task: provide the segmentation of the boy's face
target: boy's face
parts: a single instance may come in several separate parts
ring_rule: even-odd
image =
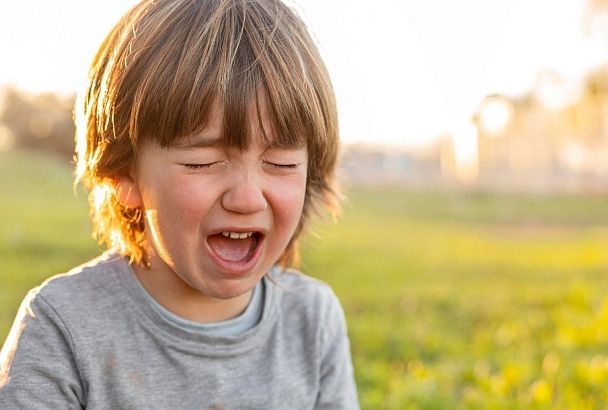
[[[219,138],[223,118],[216,113],[202,132],[176,146],[165,148],[153,142],[143,143],[138,152],[137,166],[125,189],[131,190],[128,200],[130,206],[141,206],[145,213],[147,249],[151,270],[168,285],[176,276],[187,285],[206,296],[223,299],[233,298],[249,291],[277,260],[291,239],[300,219],[305,198],[307,171],[307,148],[282,149],[268,148],[257,142],[244,151],[224,146]],[[262,129],[252,129],[253,142],[262,140]]]

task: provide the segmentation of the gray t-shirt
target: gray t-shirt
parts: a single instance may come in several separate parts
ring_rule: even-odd
[[[256,326],[236,336],[212,336],[189,330],[169,320],[152,306],[125,258],[107,254],[66,274],[55,277],[30,292],[24,301],[11,331],[0,353],[0,409],[354,409],[359,408],[343,311],[335,295],[327,285],[299,273],[273,271],[270,279],[264,278],[264,300],[261,320]]]
[[[241,334],[257,325],[261,319],[263,310],[264,298],[264,281],[260,281],[253,289],[251,299],[245,311],[238,316],[233,318],[217,322],[209,323],[204,323],[194,322],[178,316],[165,308],[160,304],[146,291],[144,287],[140,284],[143,292],[152,306],[169,321],[187,330],[204,334],[215,336],[235,336]],[[132,275],[136,276],[134,271]]]

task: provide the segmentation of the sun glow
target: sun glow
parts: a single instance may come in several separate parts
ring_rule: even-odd
[[[106,184],[95,185],[90,194],[93,200],[93,206],[98,213],[102,208],[109,198],[112,192],[112,190],[110,186]]]
[[[119,250],[119,252],[124,253],[126,252],[126,245],[124,241],[121,233],[117,230],[113,230],[110,235],[110,240],[113,248],[115,248]]]
[[[456,166],[456,176],[463,182],[467,183],[475,181],[478,171],[478,153],[477,130],[473,123],[469,122],[456,128],[458,132],[455,132],[453,137],[454,147],[454,151]]]
[[[506,99],[499,97],[492,97],[486,100],[485,100],[480,109],[479,115],[480,125],[484,131],[491,135],[498,135],[505,130],[513,114],[513,108],[511,103]]]
[[[381,0],[377,2],[351,1],[287,0],[296,4],[317,40],[335,86],[340,114],[341,134],[345,142],[373,142],[409,145],[427,144],[446,132],[454,132],[447,125],[465,120],[489,92],[514,95],[530,89],[536,73],[545,68],[552,68],[574,78],[606,54],[584,42],[580,22],[585,0],[566,1],[483,0],[404,2]],[[116,21],[137,0],[109,0],[102,2],[21,0],[0,2],[0,44],[6,57],[0,67],[0,85],[12,83],[26,90],[72,93],[82,85],[95,50]],[[36,129],[44,129],[44,124],[34,124]],[[497,118],[490,127],[500,125]]]
[[[578,82],[566,79],[554,72],[548,72],[540,73],[534,92],[536,98],[547,108],[557,110],[561,109],[578,100],[582,91],[581,86]]]

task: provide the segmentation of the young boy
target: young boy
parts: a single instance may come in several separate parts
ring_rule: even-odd
[[[89,84],[77,103],[77,178],[88,187],[95,235],[111,249],[90,263],[53,278],[27,295],[0,355],[0,409],[86,408],[91,409],[358,409],[344,314],[336,297],[328,286],[289,269],[297,257],[297,239],[314,211],[322,205],[334,212],[338,194],[334,185],[338,135],[334,94],[324,65],[301,19],[278,0],[147,0],[134,7],[109,34],[92,64]]]

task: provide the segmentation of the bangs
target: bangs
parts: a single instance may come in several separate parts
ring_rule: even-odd
[[[325,118],[314,78],[307,67],[314,64],[314,59],[299,42],[309,37],[294,23],[296,18],[291,10],[275,2],[221,1],[197,1],[194,8],[188,0],[173,6],[173,2],[166,2],[165,6],[151,8],[135,26],[135,34],[129,47],[131,51],[124,84],[138,84],[137,88],[124,90],[133,94],[133,102],[129,120],[129,134],[135,147],[140,138],[153,139],[163,146],[169,146],[205,128],[209,117],[219,107],[223,115],[222,139],[226,145],[246,149],[251,145],[251,129],[261,129],[265,145],[288,147],[302,147],[308,145],[310,139],[322,138],[326,129]],[[170,8],[170,14],[164,16],[165,24],[149,27],[158,21],[157,13],[168,13],[163,8]],[[270,122],[271,130],[263,128],[263,117]],[[301,36],[292,36],[295,28]]]

